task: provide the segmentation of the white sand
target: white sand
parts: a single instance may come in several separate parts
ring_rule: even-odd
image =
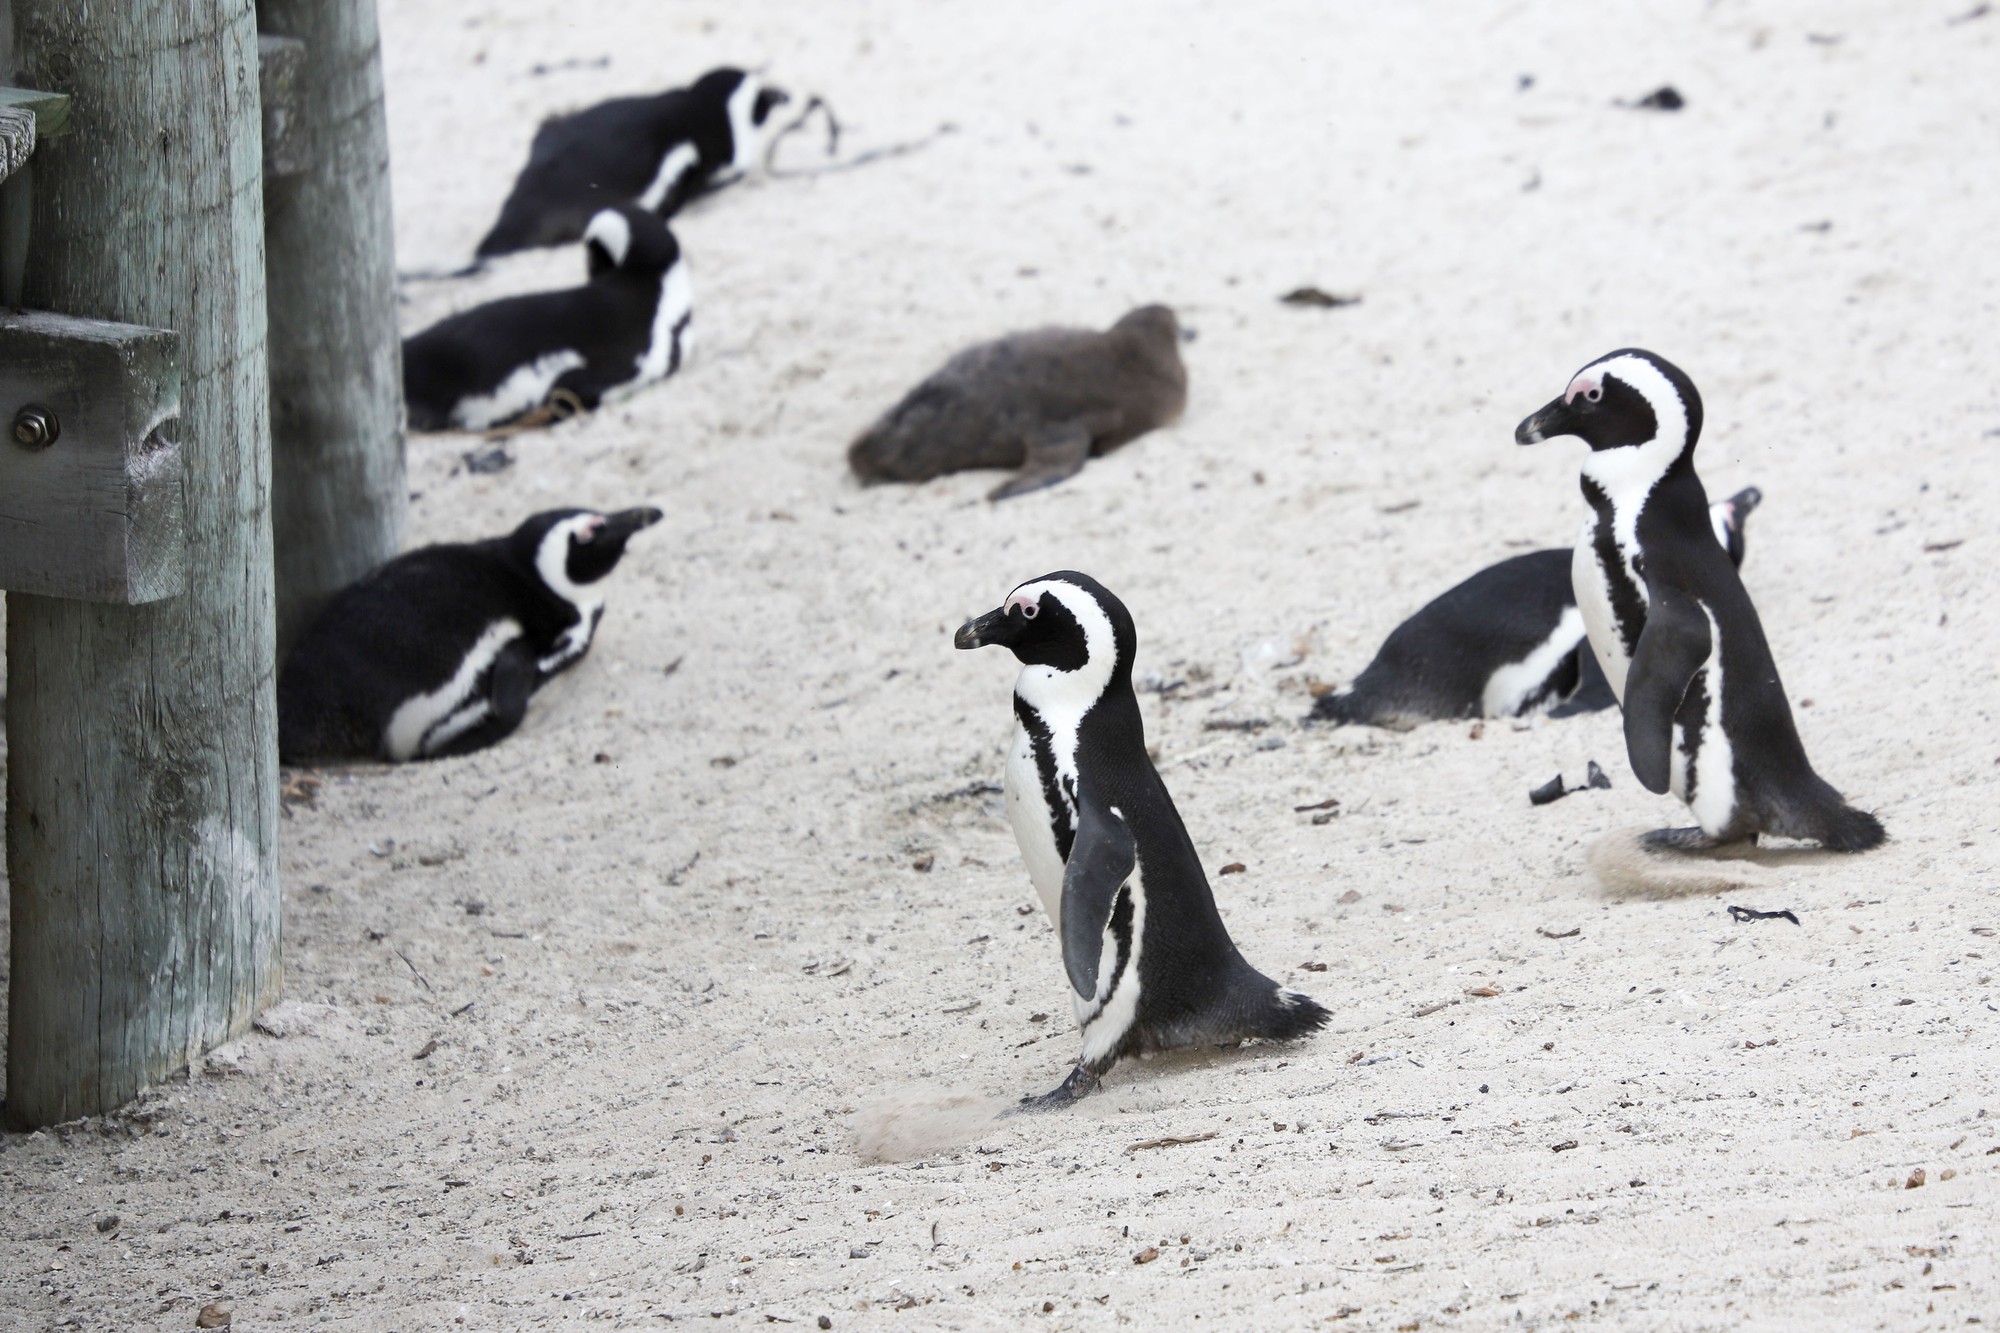
[[[459,262],[489,222],[541,114],[748,58],[839,108],[854,151],[960,126],[925,152],[816,180],[750,182],[684,216],[702,344],[681,377],[593,420],[514,441],[519,464],[490,479],[452,474],[467,437],[412,441],[413,541],[489,534],[554,503],[661,503],[668,521],[636,540],[591,659],[540,697],[519,737],[473,759],[340,776],[285,825],[289,1036],[254,1035],[145,1104],[153,1120],[3,1140],[0,1328],[188,1327],[205,1301],[233,1302],[241,1328],[641,1327],[720,1312],[727,1327],[1084,1328],[1933,1328],[1999,1321],[1996,782],[1996,194],[2000,15],[1948,26],[1972,1],[1690,6],[645,3],[388,1],[385,10],[401,267]],[[1629,777],[1614,714],[1531,728],[1300,731],[1309,680],[1351,676],[1403,614],[1483,563],[1575,532],[1577,442],[1517,450],[1510,432],[1589,358],[1637,342],[1677,360],[1707,397],[1701,465],[1713,492],[1762,486],[1746,570],[1816,765],[1887,824],[1894,842],[1864,858],[1780,857],[1754,895],[1613,899],[1586,872],[1586,850],[1611,831],[1683,820]],[[1226,921],[1251,960],[1334,1008],[1330,1030],[1302,1046],[1130,1065],[1069,1114],[1002,1121],[917,1161],[862,1162],[855,1124],[900,1088],[1002,1101],[1055,1086],[1075,1052],[1061,968],[995,799],[1013,667],[1003,653],[954,654],[948,633],[1022,579],[1067,565],[1094,572],[1132,606],[1144,672],[1194,682],[1142,705],[1168,781],[1211,870]],[[843,475],[846,439],[961,343],[1039,322],[1106,322],[1141,300],[1170,301],[1196,330],[1189,415],[1044,494],[991,508],[992,473],[863,493]],[[573,251],[410,290],[405,324],[580,271]],[[1595,757],[1617,786],[1531,809],[1528,789]],[[1274,298],[1306,282],[1366,299],[1341,311],[1294,310]],[[1615,107],[1669,81],[1689,98],[1677,116]],[[1729,903],[1795,910],[1802,922],[1732,923]],[[530,76],[532,64],[610,55],[609,67]],[[1203,730],[1215,718],[1273,718],[1262,734]],[[1343,814],[1322,826],[1292,809],[1330,796]]]

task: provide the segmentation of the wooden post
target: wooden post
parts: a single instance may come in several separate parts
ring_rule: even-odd
[[[407,515],[400,339],[398,334],[386,124],[375,0],[257,0],[259,26],[267,35],[298,40],[303,55],[288,69],[281,44],[270,44],[275,88],[290,105],[266,107],[265,128],[280,131],[281,152],[269,155],[265,191],[273,460],[273,511],[279,652],[285,651],[330,595],[399,551]]]
[[[6,828],[13,919],[5,1116],[16,1127],[46,1124],[112,1108],[242,1029],[279,990],[279,897],[262,193],[255,26],[251,0],[132,4],[13,0],[15,66],[22,84],[73,95],[69,134],[38,148],[24,300],[37,309],[176,331],[180,345],[182,486],[189,553],[184,594],[144,605],[118,606],[16,594],[9,596]]]

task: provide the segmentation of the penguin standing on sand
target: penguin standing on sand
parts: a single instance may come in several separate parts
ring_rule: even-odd
[[[649,96],[614,99],[543,123],[535,134],[528,160],[503,204],[499,218],[477,247],[478,258],[575,241],[598,208],[629,201],[663,218],[671,218],[688,200],[738,179],[755,166],[772,129],[772,112],[790,99],[784,91],[764,86],[756,74],[720,67],[705,74],[692,85]]]
[[[662,221],[643,209],[623,206],[599,210],[584,233],[589,276],[586,286],[495,300],[445,319],[403,342],[404,380],[410,427],[417,430],[484,429],[512,420],[557,396],[569,394],[583,410],[594,410],[610,394],[628,392],[678,371],[691,339],[692,287],[678,243]]]
[[[287,655],[277,686],[281,759],[287,763],[349,759],[412,760],[470,753],[501,741],[521,723],[532,691],[585,656],[605,609],[597,584],[619,563],[630,536],[663,517],[655,507],[606,514],[574,508],[535,514],[507,536],[473,543],[433,545],[396,557],[335,596]]]
[[[1585,626],[1572,589],[1570,549],[1560,548],[1522,554],[1486,568],[1440,595],[1396,628],[1352,684],[1318,698],[1306,720],[1369,724],[1402,731],[1428,720],[1517,717],[1544,708],[1555,718],[1611,708],[1617,701],[1586,642]],[[1744,521],[1763,498],[1754,486],[1709,507],[1715,536],[1739,568],[1744,554]]]
[[[1849,807],[1808,762],[1756,612],[1726,551],[1713,538],[1706,495],[1692,463],[1702,424],[1702,399],[1685,373],[1651,352],[1626,348],[1598,359],[1575,374],[1562,395],[1519,424],[1516,443],[1526,445],[1561,436],[1578,436],[1591,448],[1582,465],[1581,488],[1590,507],[1571,564],[1574,590],[1592,649],[1623,709],[1626,744],[1633,771],[1650,792],[1671,792],[1689,805],[1699,827],[1657,830],[1644,838],[1647,847],[1693,850],[1754,838],[1759,833],[1818,841],[1832,851],[1859,852],[1880,845],[1886,834],[1874,815]]]
[[[998,608],[963,625],[953,641],[961,649],[1004,644],[1024,663],[1013,694],[1017,726],[1005,773],[1005,802],[1029,875],[1058,934],[1084,1046],[1078,1062],[1061,1087],[1024,1104],[1037,1110],[1061,1106],[1090,1092],[1113,1063],[1128,1055],[1259,1038],[1281,1040],[1306,1036],[1328,1020],[1328,1010],[1256,971],[1238,952],[1220,918],[1202,866],[1170,796],[1146,753],[1141,719],[1131,680],[1137,638],[1129,612],[1118,599],[1087,575],[1063,570],[1021,585]]]

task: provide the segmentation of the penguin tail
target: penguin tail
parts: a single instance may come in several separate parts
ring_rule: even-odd
[[[1827,850],[1848,853],[1864,852],[1879,847],[1887,839],[1883,824],[1873,815],[1840,802],[1818,817],[1816,837]]]
[[[1305,1037],[1321,1029],[1332,1018],[1329,1010],[1304,994],[1280,986],[1273,991],[1264,1029],[1259,1035],[1269,1040],[1292,1040]]]
[[[1337,726],[1372,721],[1372,710],[1364,705],[1350,687],[1318,696],[1305,720],[1309,722],[1329,722]]]

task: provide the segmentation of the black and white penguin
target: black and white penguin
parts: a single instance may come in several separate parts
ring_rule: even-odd
[[[658,508],[636,508],[612,513],[567,508],[535,514],[509,535],[473,543],[433,545],[398,556],[335,595],[288,654],[277,685],[280,752],[285,763],[351,759],[411,760],[465,754],[492,745],[516,730],[532,692],[587,653],[606,606],[598,584],[618,564],[632,535],[663,517]]]
[[[1590,645],[1624,711],[1624,732],[1632,769],[1647,790],[1681,797],[1699,822],[1696,828],[1660,830],[1646,836],[1648,846],[1693,850],[1753,838],[1760,833],[1818,841],[1831,850],[1858,852],[1880,845],[1886,834],[1875,816],[1850,807],[1809,765],[1756,611],[1726,551],[1713,538],[1707,499],[1692,462],[1702,423],[1702,402],[1691,380],[1679,369],[1648,351],[1624,348],[1590,363],[1573,377],[1562,395],[1520,423],[1515,438],[1524,445],[1573,434],[1589,444],[1580,483],[1590,510],[1574,552],[1571,577]]]
[[[675,373],[691,343],[692,293],[687,267],[675,238],[659,218],[642,209],[624,205],[598,211],[585,231],[589,281],[582,287],[503,298],[447,318],[403,342],[404,380],[410,427],[417,430],[484,429],[516,418],[561,393],[571,394],[584,410],[594,410],[608,396],[625,393]]]
[[[1024,663],[1014,690],[1015,733],[1005,772],[1005,805],[1032,881],[1058,934],[1084,1048],[1061,1087],[1027,1104],[1039,1108],[1059,1106],[1087,1094],[1114,1062],[1127,1055],[1258,1038],[1281,1040],[1304,1036],[1328,1021],[1327,1009],[1257,972],[1238,952],[1221,920],[1203,868],[1170,796],[1146,752],[1141,717],[1131,678],[1137,640],[1132,619],[1119,599],[1081,572],[1060,571],[1021,585],[998,608],[963,625],[953,641],[959,650],[1004,644]]]
[[[494,226],[476,247],[480,259],[530,248],[557,245],[576,240],[599,208],[627,201],[667,219],[694,197],[733,182],[755,167],[773,130],[773,112],[790,99],[784,91],[765,86],[757,74],[719,67],[689,86],[650,96],[619,98],[543,122],[535,134],[528,162],[517,178]]]
[[[1396,628],[1354,682],[1316,700],[1307,720],[1370,724],[1400,730],[1431,720],[1518,717],[1543,708],[1554,718],[1611,708],[1617,701],[1588,647],[1583,620],[1572,589],[1570,549],[1560,548],[1526,553],[1488,567],[1440,595]],[[1738,566],[1744,556],[1744,520],[1762,499],[1754,486],[1709,508],[1715,536]]]

